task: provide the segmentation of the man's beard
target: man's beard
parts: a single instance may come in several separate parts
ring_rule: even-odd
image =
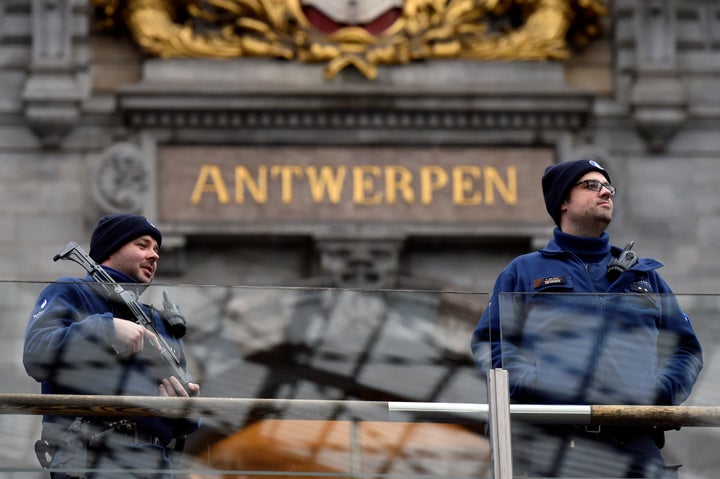
[[[589,219],[590,224],[596,228],[602,228],[603,230],[607,228],[611,222],[611,217],[604,216],[598,215],[599,216],[594,216]]]
[[[580,230],[590,234],[601,234],[609,225],[611,223],[612,217],[607,215],[600,214],[596,214],[592,211],[581,217],[579,217],[576,224],[577,224]]]

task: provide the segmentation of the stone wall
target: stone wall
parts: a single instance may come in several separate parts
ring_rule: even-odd
[[[640,254],[657,257],[666,264],[663,273],[675,289],[682,292],[716,292],[720,287],[713,252],[717,243],[718,218],[715,189],[720,143],[714,131],[720,113],[716,74],[718,69],[717,6],[702,1],[651,2],[615,1],[604,36],[566,62],[472,62],[446,61],[381,68],[378,80],[370,81],[348,71],[331,81],[323,80],[320,66],[256,59],[219,62],[145,59],[129,39],[94,35],[89,7],[81,0],[55,2],[8,0],[0,6],[0,181],[4,208],[0,212],[0,279],[50,280],[72,268],[52,263],[51,256],[70,239],[86,244],[92,226],[102,212],[91,192],[97,164],[112,145],[126,141],[141,148],[144,161],[152,161],[155,146],[162,142],[213,144],[342,144],[346,146],[384,144],[552,146],[562,161],[587,151],[607,159],[617,184],[616,219],[610,230],[617,245],[633,239]],[[174,115],[179,107],[195,111],[211,110],[218,101],[237,104],[240,111],[254,101],[282,120],[282,105],[289,100],[319,115],[342,108],[349,96],[371,109],[384,112],[386,122],[404,109],[423,113],[470,101],[479,113],[555,111],[582,119],[580,125],[566,127],[556,121],[533,128],[528,116],[515,116],[526,124],[510,128],[433,127],[433,122],[406,129],[338,128],[223,128],[216,117],[212,128],[152,124],[155,113]],[[317,247],[312,238],[279,236],[271,248],[263,238],[236,236],[216,263],[213,235],[198,231],[169,243],[182,246],[183,258],[168,259],[168,281],[275,284],[302,280],[318,274]],[[476,233],[446,239],[436,233],[403,239],[400,276],[447,278],[459,288],[487,291],[502,265],[517,254],[544,243],[550,230],[523,232],[479,229]],[[351,121],[354,117],[340,115],[338,121]],[[263,251],[282,251],[281,258]],[[387,102],[394,95],[405,100]]]

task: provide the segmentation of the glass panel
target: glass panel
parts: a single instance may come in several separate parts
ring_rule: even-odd
[[[200,427],[186,438],[183,452],[174,459],[191,478],[284,476],[289,477],[490,477],[490,446],[484,434],[486,415],[465,406],[486,403],[485,383],[473,364],[469,345],[471,334],[487,302],[487,295],[433,291],[368,291],[310,288],[268,288],[168,285],[154,284],[139,292],[139,301],[162,311],[165,295],[185,318],[184,355],[172,337],[167,342],[174,354],[153,355],[146,339],[143,353],[131,354],[113,334],[111,316],[128,317],[128,306],[117,300],[112,314],[87,321],[84,313],[74,314],[68,303],[85,305],[108,293],[94,284],[60,284],[74,291],[66,306],[42,292],[49,283],[0,282],[0,373],[2,377],[0,476],[18,478],[45,477],[33,448],[41,433],[40,409],[59,423],[61,407],[73,407],[54,441],[77,440],[66,432],[75,417],[87,411],[94,419],[78,423],[86,434],[95,436],[94,444],[105,444],[124,460],[98,453],[99,462],[79,464],[101,471],[99,477],[120,477],[119,468],[130,467],[133,474],[156,469],[159,448],[147,447],[150,441],[165,442],[145,428],[160,416],[177,428],[193,426],[176,418],[177,403],[151,402],[161,397],[146,397],[120,403],[110,401],[117,394],[143,395],[173,368],[174,357],[185,358],[192,380],[201,384],[201,396],[188,401],[186,416],[203,418]],[[25,330],[31,315],[34,326],[25,359],[32,375],[51,381],[56,391],[82,398],[101,393],[80,405],[66,402],[49,409],[47,403],[38,403],[40,385],[27,374],[23,364]],[[116,441],[135,443],[131,455],[117,453]],[[129,424],[109,425],[130,408],[134,414]],[[107,368],[117,363],[123,357],[123,375]],[[61,323],[74,329],[56,329],[68,335],[48,335]]]
[[[521,411],[520,404],[544,405],[532,414],[512,414],[513,471],[516,476],[577,478],[674,477],[663,470],[663,456],[666,468],[674,469],[681,464],[680,477],[709,478],[715,476],[720,463],[705,452],[705,446],[720,439],[720,428],[694,425],[678,428],[653,423],[636,408],[634,417],[626,408],[586,408],[587,413],[554,414],[566,405],[613,405],[630,406],[657,405],[712,406],[718,403],[717,387],[720,364],[716,353],[720,332],[717,320],[718,296],[657,295],[639,291],[635,293],[612,294],[500,293],[497,308],[499,318],[489,336],[495,339],[492,356],[508,373],[511,411]],[[709,411],[715,425],[720,425],[715,412]],[[609,417],[598,417],[599,411],[608,412]],[[703,369],[698,339],[702,343]],[[659,414],[655,421],[668,420]]]
[[[202,418],[200,429],[188,436],[177,464],[191,477],[428,477],[487,478],[491,477],[490,447],[484,431],[487,422],[485,371],[473,365],[469,347],[471,334],[487,304],[487,295],[436,291],[369,291],[316,288],[266,288],[162,285],[154,284],[141,293],[140,300],[162,310],[165,292],[186,318],[185,355],[190,373],[201,386],[201,394],[183,415]],[[639,368],[654,369],[642,345],[654,345],[656,357],[667,355],[680,341],[682,328],[658,333],[656,338],[623,311],[654,312],[656,326],[680,310],[687,314],[703,348],[704,367],[683,405],[704,408],[708,422],[664,430],[665,446],[660,450],[668,466],[679,466],[680,479],[713,479],[720,468],[720,457],[708,446],[720,440],[717,411],[720,358],[718,354],[720,297],[712,295],[645,296],[641,295],[502,295],[498,305],[502,328],[493,328],[488,335],[497,341],[497,351],[511,352],[502,363],[509,373],[512,394],[513,465],[516,478],[530,472],[530,464],[544,464],[549,468],[536,477],[552,477],[552,467],[561,463],[557,477],[582,477],[583,471],[592,470],[592,477],[621,478],[631,463],[611,448],[598,448],[586,413],[559,414],[558,404],[643,404],[651,395],[653,373],[642,373]],[[41,431],[39,408],[48,413],[48,403],[38,403],[40,385],[27,375],[22,360],[26,324],[46,283],[0,282],[0,373],[2,377],[0,476],[11,478],[47,477],[33,450]],[[81,394],[107,392],[118,385],[102,368],[103,354],[115,358],[98,346],[103,338],[84,334],[79,350],[52,349],[55,359],[42,367]],[[139,403],[105,402],[114,395],[72,406],[72,418],[82,406],[107,421],[131,407],[139,417],[175,417],[178,404],[155,403],[161,397],[143,397]],[[533,385],[545,409],[519,413],[531,390],[521,388],[522,357],[531,354],[533,366],[549,370]],[[557,437],[548,434],[548,427],[573,428],[572,448],[564,448]],[[475,349],[477,364],[489,364],[491,358],[489,346]],[[116,465],[103,464],[100,477],[119,477]],[[138,453],[132,457],[130,467],[152,470]],[[163,372],[163,361],[155,356],[145,364]],[[635,423],[626,416],[616,430],[622,432]],[[621,435],[622,449],[629,440]]]

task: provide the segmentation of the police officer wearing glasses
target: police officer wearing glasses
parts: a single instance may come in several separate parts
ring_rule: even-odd
[[[547,210],[557,226],[549,243],[543,249],[517,257],[499,274],[489,303],[472,335],[471,346],[477,368],[484,375],[491,368],[504,368],[508,373],[511,402],[520,404],[617,405],[679,405],[688,398],[703,366],[701,347],[690,321],[657,270],[663,265],[654,259],[637,257],[629,245],[625,249],[611,245],[606,229],[612,220],[616,190],[606,169],[596,161],[584,159],[548,166],[542,178],[542,187]],[[620,426],[526,425],[513,424],[514,473],[538,477],[609,478],[640,478],[663,479],[675,477],[671,467],[665,465],[661,452],[665,432],[654,427],[629,424]]]

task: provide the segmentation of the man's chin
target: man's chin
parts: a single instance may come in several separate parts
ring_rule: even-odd
[[[141,273],[139,274],[138,274],[136,278],[135,278],[138,282],[147,284],[151,282],[154,276],[155,275],[149,275],[145,273]]]

